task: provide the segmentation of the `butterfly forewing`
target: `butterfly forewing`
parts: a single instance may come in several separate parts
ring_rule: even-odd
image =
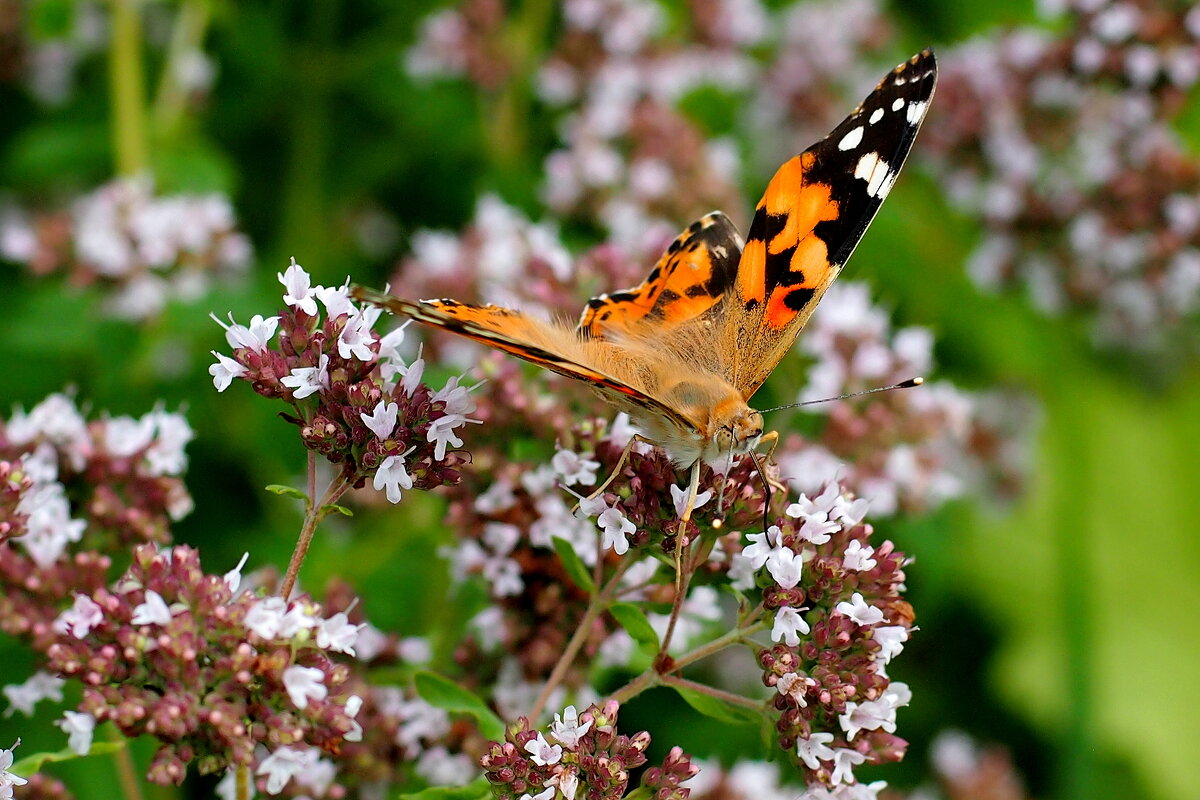
[[[634,288],[592,298],[584,309],[579,325],[580,334],[599,339],[638,330],[649,324],[659,331],[665,331],[699,317],[716,305],[735,281],[743,241],[734,223],[721,212],[712,212],[691,225],[670,245],[643,283]]]
[[[749,399],[788,351],[819,300],[853,252],[891,188],[913,144],[936,84],[936,61],[928,49],[892,70],[858,108],[826,137],[779,168],[756,208],[738,269],[735,290],[723,305],[723,348],[735,356],[725,375]]]
[[[411,301],[355,285],[352,293],[355,298],[511,354],[544,368],[586,383],[615,405],[622,408],[636,407],[665,418],[682,429],[692,429],[695,424],[656,398],[631,375],[622,377],[611,373],[629,371],[633,365],[615,353],[606,352],[607,344],[581,341],[570,329],[548,323],[516,310],[493,305],[474,305],[446,299]]]

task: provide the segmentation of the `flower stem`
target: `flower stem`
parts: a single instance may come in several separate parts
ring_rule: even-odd
[[[326,507],[337,502],[350,486],[350,482],[344,474],[340,474],[332,480],[323,497],[316,503],[310,502],[313,495],[310,491],[310,501],[307,505],[305,517],[301,531],[280,590],[280,596],[287,600],[296,582],[300,568],[309,547],[318,524],[326,515]]]
[[[251,800],[252,795],[251,788],[251,778],[249,766],[243,764],[236,767],[235,784],[235,794],[236,800]]]
[[[116,170],[119,175],[130,176],[145,171],[149,166],[148,148],[144,112],[144,82],[142,48],[142,32],[138,0],[111,0],[112,12],[112,30],[109,54],[109,69],[114,153]]]
[[[623,559],[605,587],[592,597],[588,607],[576,630],[553,669],[537,698],[528,716],[534,724],[543,711],[553,690],[560,684],[582,646],[588,639],[593,622],[606,609],[611,596],[615,591],[624,572],[630,562]]]
[[[737,628],[675,659],[671,664],[671,670],[675,671],[718,652],[741,641],[746,637],[763,628],[765,623],[757,621],[762,612],[761,604],[745,618]],[[665,677],[652,667],[609,695],[611,699],[623,703],[644,691],[664,683],[670,683]],[[655,664],[664,663],[657,659]]]
[[[706,644],[701,646],[674,660],[674,669],[678,670],[697,661],[701,660],[739,642],[749,635],[763,628],[765,623],[757,622],[744,627],[739,627]]]
[[[113,726],[108,726],[106,735],[109,740],[123,745],[113,752],[118,782],[121,788],[121,792],[125,800],[144,800],[134,763],[128,746],[129,742]]]
[[[728,703],[759,711],[763,710],[764,702],[730,692],[673,675],[662,675],[659,680],[662,684],[686,689],[710,696]]]
[[[184,0],[179,7],[173,27],[166,57],[153,104],[153,111],[157,134],[168,134],[176,128],[183,115],[187,100],[187,88],[179,81],[184,60],[200,50],[211,16],[211,3],[207,0]]]

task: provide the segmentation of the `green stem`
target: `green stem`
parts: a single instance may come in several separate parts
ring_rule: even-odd
[[[686,689],[710,696],[728,703],[748,708],[760,712],[764,706],[764,702],[750,698],[673,675],[663,675],[660,679],[662,684]]]
[[[724,635],[683,655],[671,663],[671,670],[675,671],[716,653],[743,640],[764,627],[766,623],[757,621],[763,610],[761,603],[757,608],[750,612],[738,627]],[[671,683],[666,676],[659,673],[652,667],[609,695],[611,699],[623,703],[644,691],[664,683]],[[655,663],[662,663],[659,659]]]
[[[120,733],[115,727],[107,726],[106,737],[113,742],[123,745],[113,752],[118,782],[121,788],[121,792],[125,800],[144,800],[134,763],[128,746],[129,742]]]
[[[146,171],[149,167],[148,147],[144,113],[144,84],[141,21],[139,15],[139,0],[111,0],[112,16],[112,32],[109,55],[113,143],[117,175],[132,176]]]
[[[309,495],[310,500],[306,507],[305,518],[279,594],[286,600],[289,596],[296,582],[300,568],[309,547],[318,524],[326,515],[326,507],[337,502],[350,487],[350,482],[344,474],[340,474],[332,480],[323,497],[317,502],[312,502],[312,494]]]
[[[590,635],[592,625],[596,619],[607,607],[612,595],[617,589],[620,579],[631,560],[627,559],[623,559],[615,572],[603,589],[592,596],[584,615],[538,696],[528,716],[534,724],[543,711],[553,690],[561,683],[579,651]]]
[[[756,622],[746,627],[740,627],[710,642],[687,653],[674,661],[674,669],[679,670],[683,668],[740,642],[748,636],[764,628],[766,623]]]
[[[172,31],[164,66],[162,70],[153,106],[153,111],[158,134],[167,135],[177,127],[184,114],[187,102],[187,89],[178,81],[184,59],[200,50],[211,18],[211,7],[208,0],[185,0],[180,5]]]

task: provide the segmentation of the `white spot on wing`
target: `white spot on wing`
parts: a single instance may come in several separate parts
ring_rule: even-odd
[[[920,102],[909,105],[907,112],[907,119],[910,124],[917,124],[923,118],[927,106],[927,102]]]
[[[861,157],[857,163],[854,174],[855,178],[860,178],[869,181],[871,173],[880,160],[877,152],[871,152]]]
[[[867,181],[867,191],[870,196],[882,199],[890,189],[896,175],[885,161],[879,157],[878,153],[872,152],[861,157],[856,165],[854,176]]]
[[[864,130],[862,126],[855,128],[845,135],[838,144],[838,149],[842,151],[850,150],[856,147],[862,141]]]
[[[884,115],[884,110],[881,108],[877,108],[871,115],[869,119],[869,124],[874,124],[878,122]]]
[[[905,104],[905,100],[901,98],[897,98],[893,103],[891,107],[893,111],[898,111],[903,108]]]

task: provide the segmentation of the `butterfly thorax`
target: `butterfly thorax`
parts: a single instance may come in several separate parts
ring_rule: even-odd
[[[756,445],[763,432],[763,421],[760,413],[749,407],[739,391],[719,376],[699,373],[664,388],[663,398],[691,423],[686,429],[661,416],[635,412],[631,414],[647,438],[664,448],[676,466],[687,467],[699,460],[716,463],[719,459],[746,452]]]

